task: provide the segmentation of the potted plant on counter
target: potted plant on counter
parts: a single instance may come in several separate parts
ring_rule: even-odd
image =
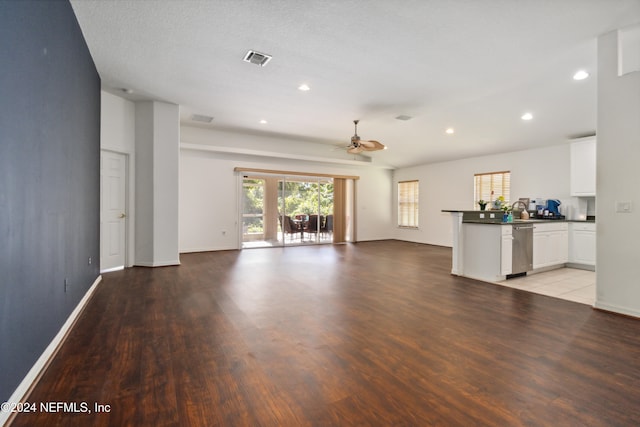
[[[503,203],[501,207],[501,209],[503,212],[503,218],[502,222],[513,222],[512,208],[507,204],[509,203]]]
[[[480,208],[480,210],[483,210],[483,212],[486,208],[487,202],[482,199],[477,202]]]

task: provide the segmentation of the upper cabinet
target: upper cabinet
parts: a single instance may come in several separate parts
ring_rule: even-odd
[[[570,187],[572,196],[596,196],[596,137],[584,138],[572,143],[570,147]]]

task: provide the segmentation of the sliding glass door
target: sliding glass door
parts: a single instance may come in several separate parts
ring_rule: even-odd
[[[333,235],[333,178],[270,175],[254,176],[245,175],[242,184],[242,248],[331,243]]]
[[[262,245],[262,242],[270,240],[268,235],[265,231],[265,179],[244,177],[242,185],[242,213],[241,217],[243,247],[250,247],[253,245]]]

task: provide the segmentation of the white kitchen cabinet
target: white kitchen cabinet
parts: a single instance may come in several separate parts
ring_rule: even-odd
[[[533,236],[533,268],[535,269],[554,266],[564,264],[568,262],[568,224],[565,222],[554,222],[552,223],[536,223],[534,227]]]
[[[501,232],[502,236],[501,241],[501,275],[505,276],[512,273],[513,257],[512,250],[513,252],[513,245],[512,226],[501,226]]]
[[[533,233],[533,268],[535,269],[540,268],[546,266],[548,259],[548,255],[547,253],[549,245],[548,243],[549,239],[548,233],[544,233],[536,231],[536,226]]]
[[[549,264],[554,265],[563,264],[568,262],[568,231],[565,223],[565,229],[561,230],[553,231],[549,233],[550,238],[549,239],[550,248],[549,255]]]
[[[589,137],[573,142],[570,147],[570,190],[572,196],[596,196],[596,141],[595,137]]]
[[[596,223],[570,223],[569,232],[569,262],[582,265],[595,267],[596,261]]]

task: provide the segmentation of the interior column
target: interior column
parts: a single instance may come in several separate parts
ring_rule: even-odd
[[[135,264],[149,267],[179,264],[178,220],[179,146],[179,105],[160,102],[145,101],[136,103],[135,116],[135,186]]]

